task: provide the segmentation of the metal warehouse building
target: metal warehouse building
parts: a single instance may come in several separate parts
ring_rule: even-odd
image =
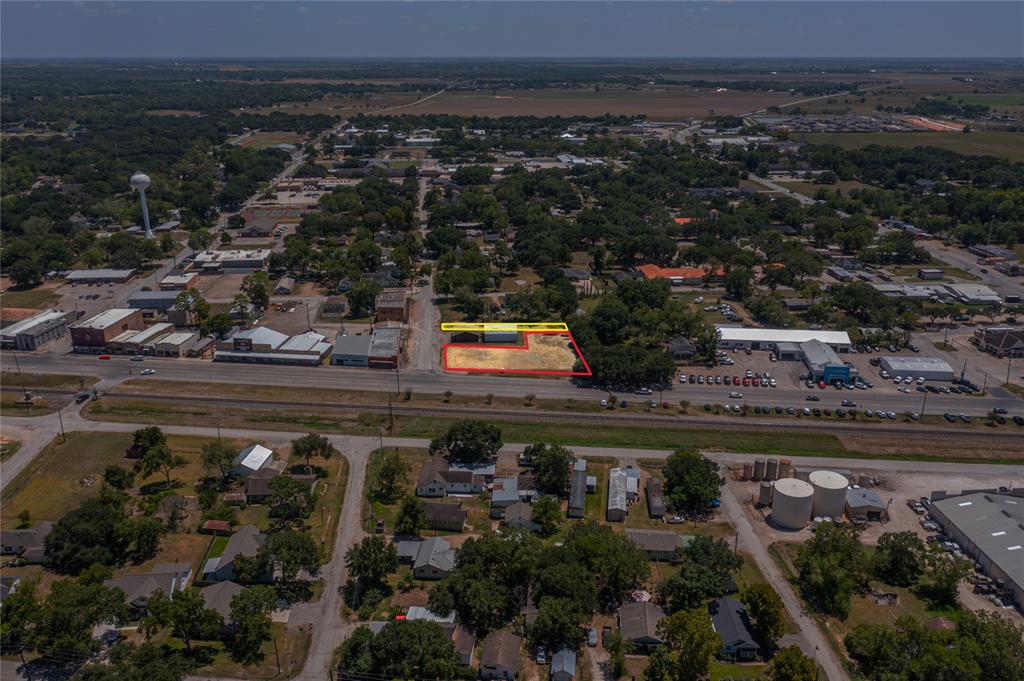
[[[715,325],[720,334],[719,349],[735,348],[772,351],[777,350],[780,344],[803,344],[813,340],[820,341],[836,352],[848,352],[852,344],[851,340],[847,332],[822,330],[754,328]]]
[[[894,376],[902,376],[921,377],[927,380],[938,381],[951,381],[954,377],[954,372],[951,366],[945,361],[939,358],[914,356],[907,357],[897,356],[888,356],[880,358],[880,367]]]
[[[1024,492],[1016,490],[1011,493],[977,492],[935,500],[931,504],[931,513],[942,527],[944,533],[961,546],[964,552],[980,564],[985,574],[994,579],[1004,580],[1017,606],[1024,607]]]

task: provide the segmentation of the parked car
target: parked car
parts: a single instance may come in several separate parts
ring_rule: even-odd
[[[587,645],[590,647],[596,647],[598,644],[598,637],[597,632],[595,628],[589,628],[587,631]]]

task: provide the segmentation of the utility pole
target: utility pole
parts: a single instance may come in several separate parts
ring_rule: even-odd
[[[399,367],[397,359],[396,361],[395,367],[396,389],[396,395],[400,395],[401,393]]]
[[[278,674],[282,672],[281,668],[280,660],[276,636],[272,637],[274,644],[275,655],[276,661]]]
[[[220,422],[220,417],[219,404],[215,408],[216,417],[217,437],[218,441],[222,440],[221,439]]]
[[[925,414],[926,403],[927,399],[928,391],[926,390],[924,394],[921,411],[922,418]]]
[[[61,440],[62,444],[66,442],[66,436],[63,425],[61,411],[58,407],[57,413],[60,427],[61,435]]]
[[[1007,372],[1005,384],[1010,384],[1011,365],[1012,361],[1012,354],[1008,353],[1007,356]]]

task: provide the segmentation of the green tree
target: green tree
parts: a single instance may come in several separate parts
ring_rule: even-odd
[[[553,651],[564,647],[575,650],[584,642],[584,624],[589,621],[591,613],[584,611],[571,599],[555,597],[547,597],[540,601],[536,621],[528,630],[530,640],[534,647],[544,645]]]
[[[47,565],[59,573],[77,573],[95,563],[106,565],[119,565],[127,556],[131,541],[130,534],[124,531],[128,518],[121,504],[109,502],[99,498],[91,498],[82,502],[79,507],[67,513],[58,520],[44,542]]]
[[[159,548],[160,540],[165,530],[163,523],[159,518],[149,517],[128,519],[124,525],[124,533],[131,537],[133,547],[132,554],[133,559],[140,562],[155,556]]]
[[[104,482],[114,488],[120,490],[127,490],[134,486],[135,477],[133,472],[126,468],[116,465],[108,465],[104,472]]]
[[[925,554],[925,559],[932,581],[930,591],[944,602],[949,603],[955,603],[958,595],[960,583],[970,575],[973,569],[972,562],[966,558],[949,556],[935,544],[931,544]]]
[[[455,290],[453,298],[453,306],[455,310],[462,313],[467,321],[475,321],[481,318],[487,312],[487,304],[486,300],[475,293],[471,287],[467,286],[460,286]]]
[[[826,523],[819,526],[813,537],[801,547],[795,562],[798,573],[798,581],[805,595],[824,612],[844,619],[848,615],[853,593],[863,588],[867,580],[867,561],[858,531],[854,526]]]
[[[204,299],[198,289],[193,288],[184,290],[177,294],[174,305],[175,310],[185,315],[186,324],[190,326],[199,326],[208,319],[211,308],[210,304]]]
[[[619,630],[614,630],[609,634],[604,636],[603,645],[609,655],[611,672],[613,679],[620,679],[624,674],[626,669],[625,665],[626,655],[633,651],[631,643],[625,640]]]
[[[256,272],[244,277],[240,289],[241,293],[247,296],[252,305],[258,310],[262,311],[266,309],[269,304],[269,299],[270,283],[268,275],[264,272]]]
[[[40,612],[40,605],[37,595],[39,577],[23,577],[15,590],[11,591],[5,598],[0,606],[0,638],[6,646],[30,646],[34,632],[34,628]]]
[[[166,445],[160,445],[148,449],[138,462],[137,468],[145,478],[159,472],[164,475],[166,484],[169,488],[171,481],[171,472],[186,465],[187,461],[183,456],[176,454]]]
[[[345,560],[350,577],[361,583],[365,587],[380,586],[388,575],[396,571],[399,565],[395,545],[378,535],[372,535],[366,537],[359,543],[350,547],[346,553]]]
[[[346,293],[346,295],[350,309],[350,316],[354,318],[359,318],[369,316],[374,310],[375,302],[382,289],[380,285],[375,281],[371,279],[359,279]]]
[[[334,447],[326,436],[314,433],[310,433],[297,439],[292,442],[292,453],[304,459],[307,470],[311,470],[310,464],[310,460],[315,457],[325,460],[329,460],[334,455],[338,454],[338,450]]]
[[[705,512],[711,508],[713,500],[719,497],[724,480],[718,473],[718,465],[696,452],[680,449],[668,457],[665,468],[665,496],[668,506],[674,510],[679,510]]]
[[[614,532],[610,526],[599,524],[592,520],[586,519],[571,526],[563,544],[594,577],[601,602],[618,604],[648,578],[650,569],[646,553],[625,536]]]
[[[575,458],[571,450],[559,445],[551,445],[543,443],[536,443],[525,448],[524,454],[526,458],[532,460],[538,488],[542,493],[563,497],[568,495],[571,476],[571,467]]]
[[[557,531],[562,517],[561,505],[555,496],[542,496],[534,501],[532,508],[532,513],[533,521],[540,526],[542,534],[549,536]]]
[[[775,648],[779,640],[785,633],[786,624],[783,604],[777,592],[768,583],[755,583],[744,589],[741,594],[741,600],[747,608],[747,612],[752,624],[752,631],[761,646],[763,656],[768,657]]]
[[[655,650],[645,671],[645,681],[700,681],[709,678],[711,662],[722,646],[722,641],[712,624],[706,608],[677,612],[662,619],[656,630],[665,643]]]
[[[167,444],[166,436],[158,426],[148,426],[133,432],[133,445],[137,446],[144,450]]]
[[[226,479],[231,473],[234,460],[236,453],[233,448],[221,440],[212,440],[203,444],[201,448],[201,463],[204,469],[208,471],[216,470],[220,475],[221,479]]]
[[[205,601],[200,591],[194,588],[190,588],[180,591],[176,591],[169,597],[162,591],[156,591],[147,601],[147,615],[140,623],[139,627],[148,640],[152,635],[165,628],[169,629],[174,637],[182,641],[187,652],[192,653],[192,644],[194,640],[210,640],[216,637],[223,624],[223,619],[218,612],[205,606]]]
[[[409,469],[408,463],[404,462],[397,450],[387,451],[383,449],[380,453],[380,464],[373,481],[371,492],[374,498],[385,503],[392,503],[401,495],[405,486]]]
[[[98,640],[92,638],[92,628],[99,624],[116,624],[126,622],[129,617],[122,590],[97,584],[84,584],[76,580],[60,580],[52,584],[50,593],[40,607],[33,634],[33,645],[42,654],[43,658],[65,661],[70,657],[84,657],[96,651],[99,646]]]
[[[917,534],[911,531],[895,533],[884,533],[880,538],[873,559],[873,568],[876,576],[887,583],[896,586],[910,586],[915,584],[924,570],[926,548],[924,543]]]
[[[450,426],[445,434],[432,440],[429,447],[431,455],[442,454],[451,462],[474,463],[493,460],[502,446],[501,429],[495,425],[476,420],[461,420]]]
[[[229,648],[234,659],[243,663],[251,663],[262,659],[261,647],[263,642],[270,638],[271,626],[271,618],[277,599],[273,588],[266,586],[250,586],[233,597],[230,606],[230,621],[232,632],[229,641]]]
[[[310,488],[306,483],[288,475],[278,475],[270,480],[269,485],[271,494],[267,502],[270,512],[270,516],[284,522],[286,526],[293,525],[301,527],[302,521],[307,518],[313,509],[314,501]]]
[[[388,622],[375,637],[366,626],[358,627],[337,651],[339,676],[345,678],[360,678],[365,675],[393,679],[434,679],[438,681],[450,681],[460,676],[464,670],[450,637],[437,623],[419,620],[404,622]]]
[[[396,519],[394,530],[396,535],[405,535],[418,536],[427,523],[424,506],[422,501],[416,497],[411,495],[407,495],[403,497]]]
[[[204,228],[200,228],[191,232],[188,238],[188,247],[195,251],[205,251],[212,242],[213,237],[210,231]]]
[[[812,659],[803,654],[799,647],[794,645],[783,649],[772,658],[764,677],[764,681],[816,681],[817,677],[815,665]]]
[[[321,562],[321,557],[312,537],[307,532],[292,530],[282,530],[269,534],[265,543],[261,550],[264,564],[275,567],[279,570],[282,582],[289,583],[294,582],[299,571],[304,571],[313,577],[319,573]]]

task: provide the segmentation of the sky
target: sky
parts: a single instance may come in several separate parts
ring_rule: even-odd
[[[4,58],[240,59],[463,58],[733,58],[1024,58],[1024,1],[912,1],[827,0],[778,2],[773,0],[644,2],[640,1],[600,2],[432,2],[420,1],[308,2],[292,0],[273,2],[228,1],[32,2],[0,1],[0,56]]]

